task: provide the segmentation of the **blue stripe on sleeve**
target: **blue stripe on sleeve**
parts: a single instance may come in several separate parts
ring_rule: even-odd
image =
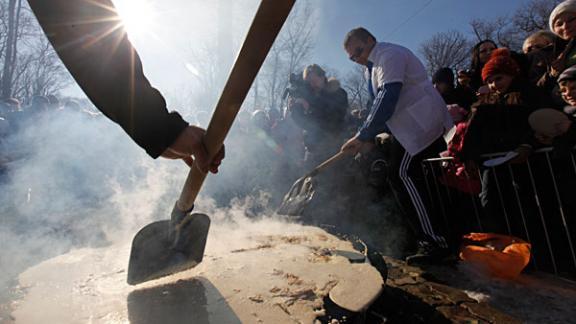
[[[373,141],[378,134],[385,132],[389,132],[386,122],[393,115],[403,85],[402,82],[384,83],[383,89],[378,92],[373,104],[369,115],[363,125],[359,130],[358,135],[358,139],[362,141]]]

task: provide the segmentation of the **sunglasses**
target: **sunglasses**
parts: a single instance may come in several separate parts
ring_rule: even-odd
[[[357,60],[362,54],[364,52],[364,48],[362,47],[358,47],[356,48],[355,48],[354,52],[349,58],[351,61],[356,62]]]

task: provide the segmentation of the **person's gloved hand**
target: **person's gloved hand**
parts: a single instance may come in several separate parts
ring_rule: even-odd
[[[204,172],[208,172],[217,173],[220,164],[225,155],[224,144],[217,154],[210,160],[203,143],[203,138],[205,134],[205,130],[196,126],[188,126],[179,136],[170,147],[169,147],[162,153],[162,157],[170,159],[181,159],[185,161],[187,165],[192,166],[195,158],[199,168]]]

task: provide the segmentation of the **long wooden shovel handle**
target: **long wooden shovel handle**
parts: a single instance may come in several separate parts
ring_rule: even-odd
[[[334,155],[328,159],[323,162],[312,170],[311,172],[307,174],[307,177],[316,175],[337,161],[348,155],[348,154],[341,151],[340,152]]]
[[[262,0],[242,47],[237,57],[226,84],[215,109],[204,138],[204,145],[210,157],[214,157],[221,147],[250,88],[274,41],[293,7],[295,0]],[[178,208],[183,212],[191,209],[207,175],[194,165],[190,170],[177,204]]]

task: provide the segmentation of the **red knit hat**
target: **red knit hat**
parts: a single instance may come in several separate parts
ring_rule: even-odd
[[[490,76],[496,74],[505,74],[513,76],[517,76],[520,72],[520,68],[514,59],[512,59],[511,55],[509,50],[505,48],[500,48],[493,51],[489,60],[484,66],[482,70],[482,80],[485,81]]]

